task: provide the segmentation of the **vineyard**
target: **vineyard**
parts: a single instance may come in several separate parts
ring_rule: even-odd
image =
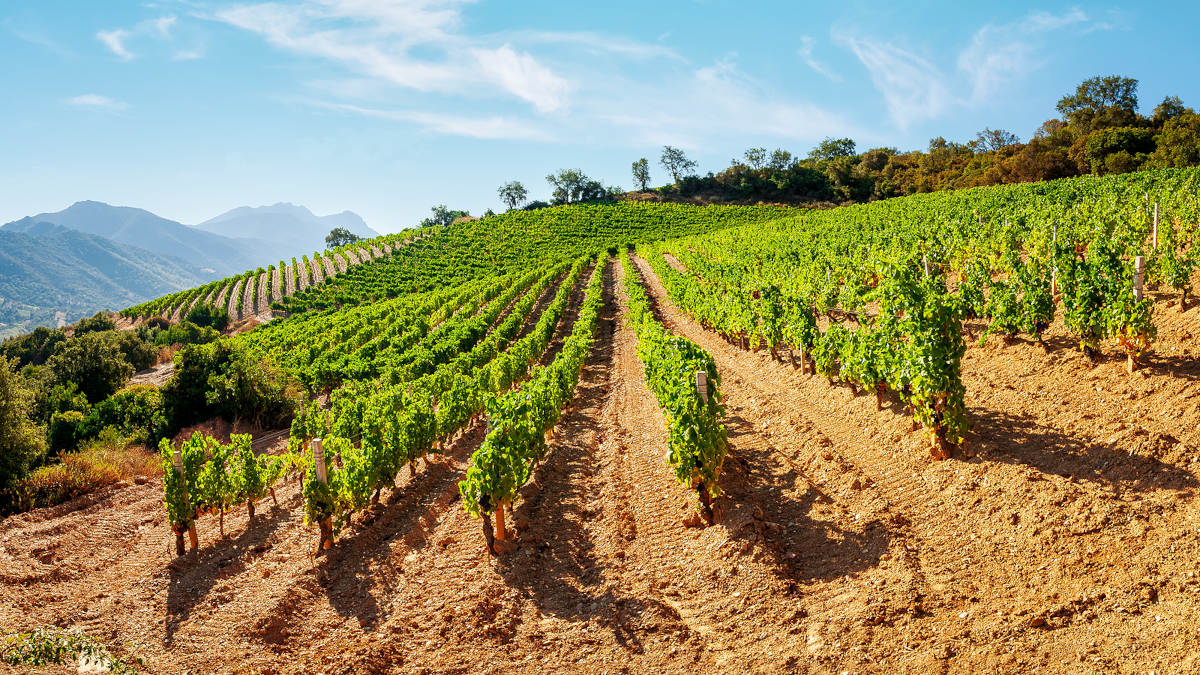
[[[160,442],[163,477],[9,518],[0,529],[0,626],[26,632],[48,625],[79,631],[159,672],[624,671],[883,672],[913,671],[1184,672],[1196,669],[1193,628],[1200,616],[1198,462],[1200,375],[1195,358],[1200,171],[1173,170],[937,193],[824,210],[622,202],[512,212],[288,261],[128,309],[125,316],[178,318],[200,302],[224,307],[236,320],[274,307],[279,318],[224,340],[288,380],[298,408],[289,429],[245,429],[215,419]]]

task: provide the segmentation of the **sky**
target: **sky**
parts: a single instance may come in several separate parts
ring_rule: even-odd
[[[656,160],[665,143],[681,147],[706,171],[720,171],[749,147],[783,148],[803,156],[825,136],[853,138],[860,148],[924,149],[936,135],[965,142],[985,127],[1008,129],[1026,141],[1054,111],[1056,101],[1089,76],[1116,74],[1137,78],[1143,113],[1169,94],[1200,108],[1200,84],[1192,71],[1200,61],[1200,42],[1192,39],[1200,8],[1193,3],[1066,4],[929,2],[765,2],[713,0],[587,3],[530,1],[318,0],[263,2],[252,0],[5,0],[0,5],[0,153],[0,223],[89,199],[142,208],[191,225],[238,206],[293,202],[323,214],[354,210],[379,232],[392,232],[418,223],[436,203],[479,214],[501,206],[495,190],[505,181],[520,180],[534,198],[548,198],[547,173],[576,167],[609,185],[632,187],[630,164],[649,157],[653,184],[668,183]]]

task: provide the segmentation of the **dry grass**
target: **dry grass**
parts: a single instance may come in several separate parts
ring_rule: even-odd
[[[137,476],[153,477],[162,471],[157,455],[142,445],[131,444],[120,438],[102,436],[77,452],[62,455],[59,463],[41,467],[19,482],[15,489],[20,509],[25,510],[54,505]]]

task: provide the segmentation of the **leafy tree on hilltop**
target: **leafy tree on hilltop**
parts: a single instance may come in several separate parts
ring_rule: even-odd
[[[546,180],[553,188],[552,196],[556,204],[566,204],[603,199],[608,196],[608,193],[600,182],[590,178],[579,169],[564,169],[555,174],[547,175]]]
[[[855,155],[856,142],[849,138],[842,138],[836,139],[831,137],[827,137],[809,152],[808,159],[820,161],[844,157],[850,157]]]
[[[688,158],[681,149],[668,145],[663,147],[662,153],[660,156],[660,163],[672,177],[676,184],[680,182],[681,178],[692,175],[697,166],[696,162]]]
[[[516,208],[526,201],[528,195],[526,189],[520,181],[511,181],[501,186],[498,190],[498,194],[508,210],[512,210]]]
[[[0,500],[5,491],[18,479],[23,476],[44,452],[44,443],[41,430],[30,421],[33,395],[14,368],[14,362],[0,357]]]
[[[1078,131],[1084,134],[1098,128],[1133,126],[1137,121],[1138,98],[1137,93],[1138,79],[1114,76],[1088,78],[1078,86],[1075,93],[1064,97],[1057,103],[1057,110],[1067,118],[1068,123]]]
[[[635,183],[639,185],[641,191],[645,191],[650,180],[649,165],[647,158],[641,158],[632,163],[632,174]]]
[[[338,227],[333,229],[325,239],[328,249],[334,249],[354,243],[362,239],[343,227]]]
[[[133,366],[127,361],[116,340],[112,339],[112,334],[89,333],[66,342],[48,361],[49,367],[59,382],[74,382],[90,402],[94,403],[108,397],[120,388],[134,372]]]
[[[469,212],[464,210],[455,210],[449,209],[444,204],[431,207],[432,216],[423,220],[420,224],[420,227],[442,226],[451,224],[458,218],[470,216]]]

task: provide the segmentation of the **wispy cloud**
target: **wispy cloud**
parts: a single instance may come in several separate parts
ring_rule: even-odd
[[[467,116],[409,110],[396,110],[380,109],[336,102],[302,99],[302,103],[316,108],[374,118],[414,124],[435,133],[485,139],[548,141],[552,138],[542,129],[522,121],[500,116]]]
[[[215,19],[260,35],[273,46],[334,61],[352,71],[398,86],[424,92],[464,94],[483,87],[510,95],[533,105],[538,112],[555,112],[567,106],[571,85],[532,55],[507,44],[492,45],[459,33],[459,2],[438,3],[427,0],[398,0],[391,2],[371,2],[367,0],[312,0],[292,6],[269,3],[233,6],[216,12]],[[423,48],[421,55],[414,54],[417,47]],[[430,57],[429,49],[438,53]]]
[[[4,19],[0,21],[0,26],[4,26],[13,36],[29,44],[44,48],[62,57],[73,57],[74,53],[39,29],[29,27],[14,25],[11,19]]]
[[[875,87],[882,95],[892,120],[900,129],[905,129],[915,122],[936,117],[946,111],[956,100],[946,83],[946,78],[932,62],[912,52],[890,43],[841,35],[834,38],[851,50],[868,71]]]
[[[127,61],[134,58],[134,54],[125,47],[125,41],[130,35],[129,31],[121,29],[117,29],[108,31],[102,30],[96,33],[96,37],[115,55],[119,58]]]
[[[120,28],[109,30],[101,30],[96,33],[96,38],[101,42],[116,56],[125,62],[136,58],[136,54],[128,46],[130,41],[140,38],[151,38],[161,41],[168,41],[172,39],[172,31],[178,21],[175,15],[167,15],[142,21],[129,28]]]
[[[89,93],[65,99],[65,103],[77,107],[103,111],[108,112],[118,112],[129,108],[128,104],[103,95]]]
[[[1012,23],[984,25],[973,34],[969,42],[954,57],[955,70],[945,71],[934,64],[934,60],[892,42],[862,37],[835,29],[832,33],[835,41],[850,50],[866,68],[876,89],[882,95],[892,121],[903,130],[916,122],[936,118],[959,106],[977,107],[987,103],[1043,65],[1038,55],[1053,33],[1071,30],[1082,33],[1109,29],[1109,23],[1094,20],[1080,8],[1073,8],[1061,14],[1035,11]]]
[[[823,76],[834,82],[842,82],[841,76],[831,70],[821,62],[816,59],[813,54],[815,41],[811,36],[803,35],[800,39],[800,45],[797,49],[797,53],[809,68]]]

